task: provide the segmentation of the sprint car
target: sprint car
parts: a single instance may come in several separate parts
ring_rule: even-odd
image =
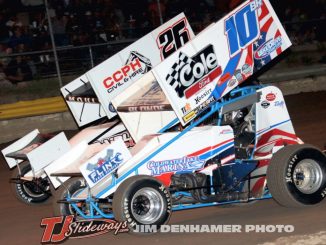
[[[53,194],[57,185],[52,185],[51,181],[45,171],[46,167],[51,168],[57,164],[56,160],[68,152],[81,141],[84,141],[86,146],[82,152],[75,153],[75,157],[83,157],[87,159],[103,149],[105,145],[109,144],[117,138],[122,138],[127,147],[131,147],[135,144],[120,120],[115,119],[100,125],[87,127],[79,132],[68,141],[63,132],[57,135],[49,134],[43,134],[36,130],[33,131],[7,147],[2,151],[9,165],[13,167],[17,166],[13,171],[10,179],[12,191],[19,201],[29,205],[36,205],[46,203]],[[49,154],[49,152],[54,148],[57,150]]]
[[[127,221],[131,229],[136,229],[138,225],[155,225],[159,227],[168,222],[172,211],[217,205],[248,202],[272,197],[280,204],[287,207],[304,207],[320,203],[325,196],[326,180],[326,156],[319,149],[303,143],[295,134],[281,91],[275,87],[269,86],[264,88],[246,87],[234,90],[221,102],[214,103],[192,124],[181,130],[173,127],[164,132],[144,136],[131,150],[127,150],[123,143],[116,141],[93,158],[88,160],[81,171],[84,175],[69,179],[57,192],[57,199],[54,203],[54,212],[58,215],[76,215],[83,218],[114,218],[120,221]],[[66,172],[58,171],[55,176],[64,176]]]
[[[233,203],[249,202],[273,197],[279,204],[289,207],[304,207],[318,204],[325,198],[326,186],[326,155],[318,149],[305,143],[296,136],[281,90],[273,86],[244,86],[246,81],[256,71],[276,57],[291,45],[268,0],[261,1],[247,1],[219,21],[211,25],[127,88],[119,95],[109,100],[137,145],[128,150],[121,140],[117,140],[79,166],[80,175],[70,179],[58,189],[54,210],[57,215],[75,215],[82,218],[111,218],[128,223],[131,230],[136,229],[137,225],[155,225],[159,227],[167,223],[173,211]],[[51,173],[54,178],[76,173],[67,168]],[[113,92],[102,88],[103,95]]]
[[[43,134],[36,129],[2,150],[3,155],[10,168],[14,168],[11,179],[13,192],[18,199],[27,204],[40,204],[49,200],[59,186],[71,176],[58,179],[50,177],[51,173],[61,168],[80,163],[97,153],[104,147],[118,138],[122,138],[127,147],[133,147],[134,141],[118,117],[113,118],[116,114],[110,102],[113,95],[118,95],[128,86],[148,72],[151,68],[190,40],[194,35],[185,15],[181,13],[113,56],[63,87],[61,91],[78,126],[85,128],[68,141],[63,132],[57,135]],[[98,79],[104,82],[105,92],[110,91],[103,100],[103,95],[98,93]],[[167,42],[169,46],[169,52],[165,53]],[[73,172],[80,173],[79,168]],[[174,33],[172,41],[170,38],[172,33]],[[76,145],[78,150],[72,150]],[[173,47],[170,45],[174,42]]]

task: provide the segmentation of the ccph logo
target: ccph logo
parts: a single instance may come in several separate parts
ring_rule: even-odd
[[[109,93],[113,92],[116,89],[128,82],[132,80],[131,79],[139,74],[144,74],[151,70],[152,66],[152,65],[149,59],[139,53],[135,51],[131,51],[131,52],[127,61],[126,62],[125,66],[123,66],[118,70],[116,71],[111,75],[103,80],[103,84]]]

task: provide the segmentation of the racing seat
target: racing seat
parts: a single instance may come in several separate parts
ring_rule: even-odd
[[[254,148],[255,136],[255,123],[254,125],[255,115],[254,113],[255,109],[255,105],[253,105],[248,114],[244,117],[244,121],[242,122],[235,133],[235,137],[234,141],[235,145],[235,152],[236,158],[241,159],[248,159],[251,154]]]

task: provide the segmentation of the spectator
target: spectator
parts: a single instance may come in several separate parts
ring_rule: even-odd
[[[21,0],[21,3],[25,6],[38,6],[43,4],[43,0]]]
[[[123,38],[122,29],[121,25],[120,25],[116,16],[113,11],[110,15],[106,24],[107,30],[107,37],[108,41],[111,41],[121,39]],[[131,22],[129,24],[130,29],[128,29],[128,31],[130,30],[129,36],[130,38],[133,36],[134,32],[134,21],[136,21],[132,18]]]
[[[4,66],[5,66],[9,63],[10,59],[10,57],[6,57],[12,53],[12,49],[7,47],[5,44],[1,43],[0,44],[0,63]]]
[[[7,24],[5,24],[9,31],[9,37],[13,37],[11,36],[15,35],[15,30],[20,27],[20,28],[22,27],[22,23],[18,20],[16,15],[14,15],[9,18],[9,20],[5,23]]]
[[[115,15],[115,20],[117,24],[118,25],[122,28],[125,22],[125,17],[122,10],[115,4],[112,6],[113,12],[112,10],[114,17]]]
[[[4,66],[1,62],[0,64],[0,88],[8,87],[12,87],[13,85],[7,78],[7,77],[4,71]]]
[[[5,16],[4,14],[0,12],[0,42],[8,42],[9,38],[9,29],[6,25],[7,20],[6,22]]]
[[[72,42],[74,46],[81,46],[85,45],[90,44],[90,37],[88,33],[83,31],[82,31],[79,33],[74,35],[73,38]],[[78,52],[80,53],[79,50]]]
[[[143,11],[139,19],[139,26],[141,33],[141,35],[144,35],[150,32],[151,29],[152,31],[152,27],[153,29],[148,13],[149,12]]]
[[[92,33],[96,31],[96,27],[95,20],[93,14],[90,10],[89,10],[85,12],[85,15],[82,21],[82,30],[88,33]]]
[[[48,26],[47,20],[45,17],[43,13],[38,13],[33,16],[33,17],[30,22],[31,43],[30,49],[35,50],[42,50],[44,47],[45,42],[49,41]]]
[[[52,19],[52,23],[53,31],[55,42],[57,46],[63,46],[68,45],[68,41],[66,33],[66,25],[68,21],[68,18],[62,14],[60,13],[56,13],[56,16]]]
[[[129,17],[128,24],[128,38],[135,38],[135,34],[136,20],[133,16],[134,15],[130,15]]]
[[[67,22],[66,27],[66,33],[69,39],[69,44],[72,44],[72,41],[75,34],[80,32],[81,30],[81,26],[77,18],[76,14],[74,14],[70,13],[70,17]]]
[[[17,84],[24,81],[29,81],[33,79],[32,70],[28,61],[27,57],[20,55],[19,55],[15,57],[11,59],[11,60],[8,64],[5,70],[5,73],[8,80],[14,84]],[[19,50],[17,50],[23,53],[24,49],[23,45],[19,45]]]
[[[22,22],[18,20],[17,16],[15,15],[13,15],[13,17],[12,15],[6,23],[6,26],[10,27],[8,28],[22,27]]]
[[[9,39],[8,46],[13,49],[15,49],[19,44],[23,44],[27,46],[30,44],[30,37],[26,35],[25,34],[23,29],[22,28],[22,27],[15,26],[13,29],[13,34]]]

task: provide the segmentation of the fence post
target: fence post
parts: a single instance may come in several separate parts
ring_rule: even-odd
[[[160,0],[157,0],[158,10],[160,19],[160,23],[162,26],[163,22],[163,19],[160,6]]]
[[[50,16],[48,8],[48,2],[47,0],[43,0],[45,1],[45,5],[47,17],[48,21],[49,29],[53,51],[55,62],[57,72],[59,83],[60,89],[63,85],[61,75],[60,68],[58,60],[57,52],[54,38],[53,33],[52,25]]]
[[[91,67],[93,68],[94,67],[94,63],[93,56],[92,47],[90,46],[88,46],[89,50],[89,52],[91,63]]]

